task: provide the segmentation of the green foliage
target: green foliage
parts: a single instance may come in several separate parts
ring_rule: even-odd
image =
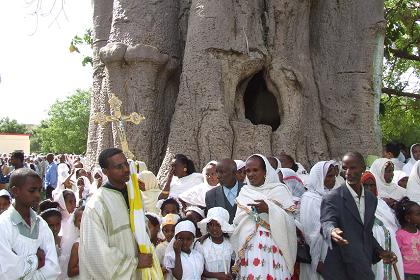
[[[419,55],[420,37],[420,26],[419,22],[420,16],[420,3],[416,0],[385,0],[385,17],[387,21],[385,42],[384,55],[384,74],[383,81],[385,86],[400,90],[404,90],[408,85],[408,77],[412,76],[420,77],[420,62],[415,59],[410,59],[410,57]],[[415,89],[418,90],[418,84]]]
[[[399,91],[418,93],[420,87],[419,83],[420,73],[420,62],[418,61],[420,42],[420,3],[416,0],[385,0],[385,17],[387,21],[384,51],[384,60],[383,83],[384,87],[393,89]],[[408,146],[420,140],[420,100],[418,99],[397,96],[383,95],[381,99],[381,109],[380,122],[382,130],[382,139],[384,143],[394,140],[401,142]]]
[[[49,152],[60,153],[68,153],[81,154],[86,152],[90,104],[90,91],[76,90],[76,92],[62,101],[56,101],[51,107],[48,113],[49,116],[47,120],[42,121],[40,126],[34,130],[33,136],[34,138],[34,145],[40,142],[40,151],[45,153]]]
[[[16,133],[23,134],[27,133],[27,130],[25,125],[24,124],[20,124],[15,120],[14,119],[12,120],[7,117],[0,119],[0,133]]]
[[[380,117],[380,121],[382,132],[383,144],[394,140],[403,143],[408,147],[413,144],[418,142],[420,138],[420,100],[418,99],[394,97],[391,98],[383,96],[382,101],[385,105],[385,112]]]
[[[88,46],[92,47],[93,41],[92,34],[92,30],[88,28],[82,36],[76,35],[73,38],[70,44],[69,49],[70,52],[74,52],[81,53],[78,47],[79,46],[84,46],[88,45]],[[85,66],[89,64],[92,66],[93,64],[92,56],[87,55],[83,54],[82,65]]]

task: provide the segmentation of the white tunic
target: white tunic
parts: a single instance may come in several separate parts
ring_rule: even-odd
[[[58,262],[57,254],[53,235],[47,223],[30,208],[31,227],[27,224],[13,206],[12,206],[0,216],[0,279],[56,279],[60,273],[60,268]],[[45,264],[42,268],[38,269],[38,259],[36,255],[38,248],[42,249],[45,253]]]
[[[182,279],[185,280],[201,280],[201,276],[204,270],[204,259],[202,255],[196,249],[191,249],[190,255],[184,252],[181,252],[181,261],[183,270]],[[175,266],[175,259],[174,255],[166,255],[164,261],[166,269],[171,271]]]
[[[231,263],[235,255],[231,244],[226,237],[221,244],[217,244],[213,242],[209,237],[202,244],[198,242],[195,244],[197,250],[203,255],[205,263],[205,267],[206,271],[211,272],[219,272],[230,273]],[[208,279],[215,279],[213,278],[205,278]]]

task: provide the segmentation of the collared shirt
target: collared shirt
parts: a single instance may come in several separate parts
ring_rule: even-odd
[[[238,181],[236,181],[235,185],[231,188],[230,189],[224,186],[223,185],[223,190],[226,197],[232,206],[235,204],[235,200],[237,196],[238,192],[239,184],[238,186]]]
[[[45,177],[44,187],[46,188],[49,186],[55,188],[57,187],[58,176],[57,169],[57,164],[56,164],[53,162],[48,165],[46,170]]]
[[[363,186],[361,189],[362,189],[360,198],[350,185],[346,182],[346,186],[350,192],[352,196],[353,197],[360,215],[362,222],[364,223],[365,205],[365,197],[364,190]]]
[[[103,187],[117,191],[121,193],[122,194],[127,205],[127,208],[129,208],[129,205],[128,192],[127,188],[121,189],[115,187],[108,181],[101,187]]]
[[[37,216],[35,212],[31,209],[29,209],[30,213],[30,223],[32,224],[28,225],[27,223],[22,217],[19,212],[15,209],[13,205],[10,206],[10,210],[11,212],[10,217],[12,224],[17,226],[18,229],[20,234],[26,237],[33,239],[38,239],[39,231],[39,216]]]

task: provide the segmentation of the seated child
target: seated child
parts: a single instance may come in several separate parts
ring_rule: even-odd
[[[6,190],[5,189],[1,189],[0,192],[0,214],[2,213],[9,208],[10,205],[12,200],[11,197],[10,193]]]
[[[188,220],[180,220],[175,227],[174,237],[169,244],[165,254],[164,260],[165,268],[170,271],[175,279],[180,280],[182,279],[187,280],[200,280],[204,269],[204,260],[202,254],[193,248],[193,244],[196,230],[194,223]]]
[[[36,172],[28,168],[21,168],[14,171],[10,179],[10,186],[15,199],[14,205],[11,205],[0,217],[0,274],[6,279],[55,279],[59,276],[60,272],[53,234],[45,221],[33,211],[31,207],[37,208],[40,198],[40,191],[42,187],[42,180]]]
[[[234,259],[234,252],[230,242],[228,234],[232,233],[234,229],[233,225],[229,224],[229,214],[227,210],[221,207],[215,207],[208,210],[207,217],[200,222],[198,224],[202,233],[208,237],[200,242],[196,242],[196,249],[204,256],[205,267],[203,275],[207,279],[232,279],[231,269]]]

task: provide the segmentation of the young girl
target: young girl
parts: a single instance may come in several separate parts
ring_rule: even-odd
[[[180,213],[180,205],[177,200],[178,199],[174,198],[170,197],[171,198],[163,199],[158,201],[156,206],[160,209],[162,218],[168,214],[175,214],[179,215]]]
[[[227,210],[221,207],[216,207],[209,209],[207,217],[197,224],[204,236],[208,233],[208,238],[204,239],[201,243],[196,242],[196,249],[204,256],[205,267],[203,275],[207,279],[232,279],[231,270],[232,263],[234,260],[234,252],[228,238],[228,234],[232,233],[234,229],[232,225],[228,223],[229,219],[229,214]]]
[[[59,236],[59,233],[61,229],[61,224],[62,216],[60,211],[59,204],[48,199],[43,201],[42,201],[39,206],[40,215],[47,223],[53,234],[56,248],[57,252],[57,255],[60,256],[61,254],[61,236]]]
[[[405,279],[408,280],[415,280],[420,279],[420,234],[419,230],[420,224],[420,206],[415,202],[409,200],[406,196],[396,204],[395,211],[396,215],[401,227],[396,234],[396,238],[402,254],[403,260]]]
[[[69,261],[68,266],[67,274],[69,278],[75,279],[79,279],[79,255],[78,257],[79,242],[80,238],[78,236],[72,247]],[[74,225],[79,231],[80,229],[80,225],[84,209],[84,206],[80,206],[82,207],[77,208],[74,213]]]
[[[147,217],[148,221],[148,226],[150,238],[151,241],[154,246],[157,246],[160,242],[158,235],[160,231],[160,226],[161,220],[160,222],[160,217],[153,213],[150,213],[148,212],[144,215]]]
[[[179,220],[180,218],[178,215],[174,214],[168,214],[162,219],[161,228],[162,232],[165,237],[165,241],[162,242],[156,247],[156,251],[155,251],[161,265],[164,276],[165,274],[165,279],[168,280],[173,279],[170,273],[168,274],[165,268],[164,267],[164,260],[165,252],[167,248],[169,243],[172,239],[174,236],[175,230],[175,226]]]
[[[195,224],[197,225],[205,216],[204,210],[199,207],[195,206],[190,206],[185,209],[185,218],[191,221]],[[202,234],[199,228],[197,228],[196,237],[199,238],[203,235]]]
[[[186,220],[181,220],[175,227],[175,235],[172,239],[166,251],[164,261],[166,269],[170,270],[175,279],[179,280],[183,279],[188,280],[200,280],[204,269],[204,260],[202,255],[196,250],[192,248],[193,243],[195,236],[196,228],[192,221]]]
[[[10,178],[10,186],[15,199],[14,204],[0,216],[0,258],[1,262],[0,269],[0,277],[3,279],[56,279],[60,273],[60,268],[58,262],[57,253],[54,244],[54,237],[46,222],[32,210],[32,207],[37,206],[40,198],[40,191],[42,187],[42,180],[38,174],[32,170],[27,168],[21,168],[14,171]]]

